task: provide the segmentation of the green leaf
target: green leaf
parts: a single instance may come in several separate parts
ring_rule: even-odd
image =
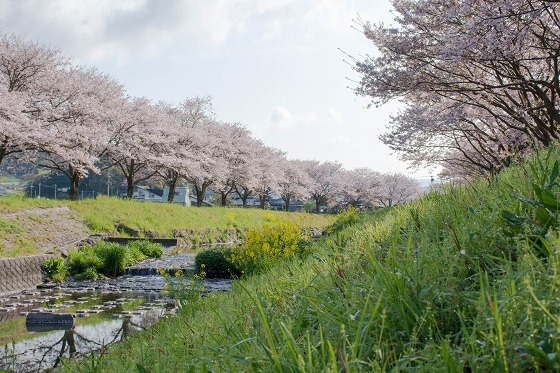
[[[559,175],[559,164],[557,159],[554,163],[554,164],[549,180],[549,186],[554,186]]]
[[[540,206],[536,208],[536,218],[539,223],[540,226],[546,228],[550,227],[550,226],[555,224],[556,222],[555,216],[553,215],[551,211],[544,207]]]
[[[552,193],[548,190],[543,190],[540,199],[543,204],[547,207],[553,209],[557,211],[560,210],[560,201],[558,201]]]
[[[541,205],[541,202],[523,197],[515,195],[511,195],[511,197],[516,199],[524,203],[531,204],[529,205],[536,206]]]
[[[140,364],[136,364],[136,366],[138,373],[150,373],[150,371],[145,368],[145,367]]]
[[[520,226],[526,223],[527,219],[518,216],[506,210],[503,210],[501,216],[511,224]]]
[[[532,184],[532,188],[536,195],[538,199],[542,201],[542,189],[538,184],[534,183]]]

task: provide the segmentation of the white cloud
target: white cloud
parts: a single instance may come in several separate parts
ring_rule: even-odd
[[[327,143],[326,142],[326,147],[331,150],[336,151],[334,150],[338,151],[351,145],[351,140],[349,137],[341,135],[336,135],[338,136],[331,137]]]
[[[271,113],[264,127],[265,131],[269,130],[276,131],[287,131],[296,129],[300,130],[306,127],[314,127],[318,124],[327,121],[327,122],[332,121],[330,111],[324,115],[320,115],[312,111],[301,114],[294,114],[287,108],[280,106],[276,106],[271,111]]]
[[[341,124],[342,122],[342,117],[341,113],[334,109],[335,108],[330,108],[328,111],[328,116],[332,118],[335,124]]]

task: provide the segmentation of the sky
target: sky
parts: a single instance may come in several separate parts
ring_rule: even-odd
[[[429,177],[431,170],[409,170],[377,137],[386,130],[390,116],[398,111],[399,103],[390,103],[378,108],[367,108],[369,99],[354,95],[353,89],[359,77],[353,70],[347,54],[358,58],[376,53],[372,45],[357,28],[355,21],[359,16],[366,21],[392,23],[390,0],[39,0],[0,0],[0,30],[15,33],[27,39],[59,49],[76,64],[91,66],[111,75],[124,85],[129,95],[177,103],[189,97],[212,95],[216,116],[220,121],[241,123],[266,144],[287,152],[288,158],[339,161],[346,168],[367,167],[380,172],[400,172],[417,177]]]

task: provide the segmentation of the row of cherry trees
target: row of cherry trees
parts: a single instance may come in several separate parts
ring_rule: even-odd
[[[339,163],[288,160],[282,151],[266,146],[241,125],[216,120],[210,97],[195,97],[173,104],[128,96],[122,85],[111,77],[94,69],[74,65],[57,50],[26,41],[12,34],[0,34],[0,165],[6,157],[17,157],[66,175],[70,182],[70,199],[77,199],[80,181],[91,172],[97,173],[110,168],[121,170],[127,182],[127,197],[132,198],[135,185],[152,178],[159,178],[169,186],[169,203],[173,200],[176,185],[183,180],[192,185],[200,207],[207,189],[220,194],[223,205],[232,193],[238,194],[246,207],[249,195],[258,196],[263,208],[267,197],[272,193],[280,194],[289,209],[290,201],[312,197],[318,206],[329,203],[389,205],[402,202],[419,191],[415,181],[402,175],[393,174],[383,175],[368,169],[344,170]]]
[[[535,147],[547,145],[559,138],[560,98],[560,9],[557,1],[532,0],[392,0],[396,25],[372,24],[361,19],[356,21],[363,27],[365,36],[371,40],[379,53],[356,61],[355,69],[362,77],[356,90],[358,94],[371,97],[373,105],[380,105],[390,100],[399,99],[405,104],[404,109],[393,117],[388,131],[381,139],[393,149],[399,151],[404,159],[418,164],[440,164],[450,176],[467,176],[493,173],[508,165],[518,156]]]

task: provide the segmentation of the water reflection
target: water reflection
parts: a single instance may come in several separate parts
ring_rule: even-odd
[[[0,370],[20,372],[40,372],[60,365],[63,358],[82,358],[90,355],[91,351],[101,351],[109,344],[122,340],[128,335],[155,323],[160,318],[170,312],[166,307],[174,303],[161,291],[166,284],[162,276],[145,275],[155,273],[157,268],[173,269],[184,269],[187,273],[192,265],[192,254],[169,255],[158,261],[150,261],[136,265],[138,272],[117,278],[93,281],[74,281],[63,284],[62,288],[36,290],[0,299]],[[26,329],[24,314],[28,312],[42,312],[71,313],[76,315],[75,327],[67,330],[33,331]],[[231,280],[223,279],[204,279],[204,292],[227,291],[231,285]]]
[[[0,353],[0,369],[17,372],[38,372],[57,367],[63,358],[76,358],[87,355],[94,351],[101,351],[109,344],[120,341],[130,334],[143,329],[157,321],[166,312],[162,308],[151,310],[143,315],[122,315],[121,319],[108,320],[89,325],[76,325],[73,329],[63,330],[55,330],[36,332],[35,337],[7,345]],[[32,327],[30,331],[36,330]]]

